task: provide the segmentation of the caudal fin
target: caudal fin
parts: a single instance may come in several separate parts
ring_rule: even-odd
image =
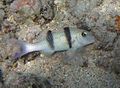
[[[29,53],[28,48],[27,50],[28,43],[25,42],[20,40],[16,40],[16,43],[14,44],[17,44],[18,48],[17,52],[16,50],[13,56],[13,58],[17,59],[18,58],[19,58],[28,53]]]
[[[22,57],[22,56],[31,52],[44,50],[44,47],[45,49],[47,45],[46,42],[43,41],[43,42],[32,44],[30,44],[26,42],[19,40],[13,39],[11,43],[13,43],[12,47],[13,46],[15,48],[16,48],[18,49],[13,52],[13,56],[11,56],[15,59]]]
[[[19,58],[28,53],[29,53],[28,46],[27,48],[28,45],[29,44],[25,42],[20,40],[15,39],[11,39],[9,43],[11,43],[12,46],[15,50],[12,51],[13,54],[12,55],[13,58],[15,59]]]

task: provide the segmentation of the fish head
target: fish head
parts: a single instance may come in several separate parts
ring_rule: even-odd
[[[91,44],[95,42],[95,38],[91,32],[85,31],[81,31],[79,35],[80,39],[79,41],[81,45],[82,43],[82,46],[85,46]]]

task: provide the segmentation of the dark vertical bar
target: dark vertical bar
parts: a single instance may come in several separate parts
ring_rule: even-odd
[[[71,37],[71,35],[69,27],[65,27],[64,30],[65,35],[69,45],[69,48],[72,48]]]
[[[47,33],[46,39],[48,42],[51,48],[54,49],[54,42],[53,38],[52,31],[49,30]]]

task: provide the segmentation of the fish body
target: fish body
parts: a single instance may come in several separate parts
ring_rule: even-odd
[[[78,49],[79,48],[83,47],[87,45],[95,42],[95,38],[94,37],[90,32],[83,30],[78,29],[75,27],[65,27],[62,31],[56,32],[50,31],[50,29],[47,33],[45,38],[39,42],[34,44],[30,44],[25,42],[19,41],[18,42],[20,43],[18,43],[20,46],[20,50],[21,51],[17,52],[16,51],[15,58],[18,58],[28,53],[36,51],[40,51],[47,55],[51,55],[55,52],[59,51],[74,50]]]

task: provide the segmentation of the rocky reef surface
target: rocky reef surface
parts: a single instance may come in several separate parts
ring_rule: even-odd
[[[120,1],[118,0],[0,0],[0,88],[82,88],[120,88]],[[67,56],[69,52],[59,52],[55,54],[51,57],[47,57],[42,54],[38,52],[31,53],[22,57],[16,61],[12,57],[19,48],[14,40],[15,39],[26,41],[32,43],[38,42],[45,36],[47,31],[50,30],[54,31],[58,30],[63,30],[64,27],[68,27],[70,26],[74,26],[80,29],[91,31],[95,37],[96,40],[94,44],[88,46],[81,52],[76,52],[75,55],[70,55],[71,57]]]

